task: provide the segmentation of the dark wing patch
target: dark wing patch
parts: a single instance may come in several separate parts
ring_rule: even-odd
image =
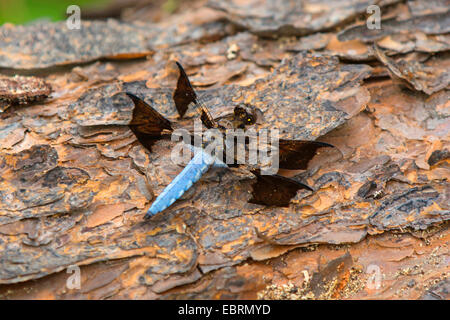
[[[144,101],[133,94],[126,92],[127,96],[131,98],[135,106],[132,119],[129,126],[141,144],[150,151],[152,146],[156,140],[160,139],[164,130],[172,131],[172,127],[170,121],[165,118],[158,112]]]
[[[197,103],[197,96],[183,68],[180,63],[176,62],[180,72],[179,77],[177,82],[177,86],[174,92],[173,97],[176,107],[180,117],[183,117],[187,110],[190,103]]]
[[[214,128],[216,127],[216,123],[214,119],[212,117],[207,109],[202,105],[200,108],[200,118],[204,126],[209,129]]]
[[[174,92],[173,97],[177,110],[181,118],[184,116],[187,110],[190,103],[194,103],[199,110],[202,123],[208,128],[212,128],[216,127],[216,124],[205,105],[201,101],[197,96],[183,68],[179,62],[176,62],[180,73],[177,83],[177,86]]]
[[[289,206],[290,201],[296,194],[299,189],[304,189],[312,191],[314,190],[307,185],[285,177],[277,175],[262,175],[256,170],[252,170],[252,172],[257,177],[256,182],[252,186],[252,198],[248,201],[251,203],[273,206],[285,207]]]
[[[279,168],[283,169],[294,170],[306,170],[308,166],[309,161],[317,154],[317,150],[324,147],[330,147],[334,148],[334,146],[330,144],[322,142],[314,141],[291,140],[287,140],[279,139]]]

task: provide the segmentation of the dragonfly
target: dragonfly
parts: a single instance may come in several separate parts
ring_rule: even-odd
[[[207,107],[195,91],[183,67],[179,62],[175,62],[179,70],[179,74],[176,87],[173,94],[173,98],[179,117],[183,118],[190,105],[193,105],[198,112],[202,124],[208,129],[216,129],[225,134],[226,129],[244,129],[254,126],[262,120],[263,116],[262,112],[257,108],[248,104],[239,104],[233,107],[233,112],[221,117],[213,118]],[[194,155],[186,166],[154,200],[144,217],[147,219],[167,209],[198,181],[208,170],[211,166],[218,167],[228,167],[245,166],[245,164],[237,164],[235,160],[228,164],[222,159],[200,147],[195,145],[191,147]],[[248,170],[255,176],[252,186],[251,197],[247,202],[268,206],[287,207],[299,189],[304,189],[313,192],[313,188],[300,181],[277,174],[268,175],[262,174],[260,169],[250,166]],[[133,101],[134,106],[132,119],[128,126],[142,145],[151,152],[152,147],[158,140],[170,138],[174,130],[174,124],[167,119],[142,99],[130,92],[125,93]],[[316,141],[278,139],[278,169],[297,170],[306,170],[310,161],[318,152],[319,148],[334,148],[332,144]],[[244,144],[248,143],[248,139],[244,139]],[[192,141],[196,140],[192,135]]]

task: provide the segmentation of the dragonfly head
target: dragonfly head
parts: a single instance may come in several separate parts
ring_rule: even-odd
[[[243,129],[248,126],[256,124],[261,124],[264,120],[263,114],[261,110],[249,104],[240,104],[234,108],[234,122],[236,127]]]

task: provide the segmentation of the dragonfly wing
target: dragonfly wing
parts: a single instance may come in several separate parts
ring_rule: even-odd
[[[132,100],[135,106],[131,122],[129,123],[129,127],[133,132],[140,143],[149,150],[156,141],[162,137],[164,131],[172,132],[172,126],[170,121],[165,118],[158,112],[145,102],[145,101],[131,93],[126,92],[127,96]]]
[[[176,62],[180,73],[177,83],[177,86],[174,92],[173,97],[176,107],[180,117],[183,117],[187,110],[190,103],[197,103],[197,96],[183,68],[180,63]]]
[[[334,146],[330,144],[322,142],[314,141],[293,140],[289,140],[279,139],[279,168],[283,169],[294,170],[306,170],[311,159],[316,155],[318,150],[325,147],[330,148],[330,147],[334,148]]]
[[[173,97],[176,107],[180,117],[183,117],[187,110],[190,103],[194,103],[199,111],[201,120],[204,125],[208,128],[212,128],[216,127],[216,124],[205,105],[201,101],[198,97],[193,88],[186,73],[180,63],[176,62],[177,66],[179,70],[179,77],[177,82],[177,86],[174,92]]]
[[[313,189],[307,185],[289,178],[277,175],[261,175],[258,170],[252,170],[252,173],[256,175],[256,180],[252,186],[252,198],[248,201],[251,203],[273,206],[285,207],[289,206],[290,201],[296,194],[298,190],[303,189],[313,191]]]

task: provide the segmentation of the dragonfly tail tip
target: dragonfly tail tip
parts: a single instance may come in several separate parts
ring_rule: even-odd
[[[150,212],[147,212],[144,216],[144,220],[147,220],[154,216],[154,214]]]

